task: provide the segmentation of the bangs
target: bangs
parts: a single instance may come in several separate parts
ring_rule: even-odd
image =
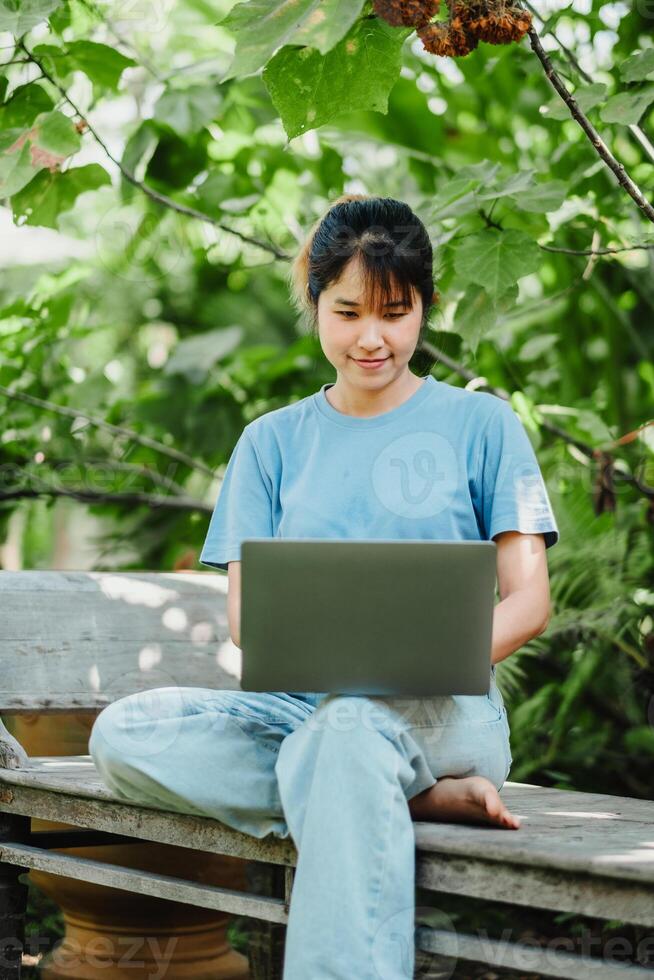
[[[385,313],[387,304],[402,304],[392,307],[397,312],[408,312],[414,307],[415,293],[410,278],[409,271],[393,261],[393,257],[383,257],[381,261],[363,250],[355,257],[363,284],[364,296],[359,298],[367,309],[371,309],[380,316]]]

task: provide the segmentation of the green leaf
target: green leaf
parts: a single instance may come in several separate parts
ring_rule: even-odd
[[[80,136],[71,120],[58,111],[54,111],[40,115],[35,121],[35,126],[38,131],[36,139],[39,148],[63,160],[77,151],[80,145]]]
[[[49,44],[34,45],[33,52],[46,71],[62,81],[66,79],[75,71],[81,71],[89,78],[93,85],[95,98],[100,98],[106,91],[117,91],[122,72],[127,68],[138,64],[132,59],[127,57],[108,45],[84,40],[70,42],[64,46]]]
[[[479,183],[478,179],[469,177],[455,176],[450,180],[446,181],[443,186],[432,199],[431,206],[431,220],[441,221],[446,218],[477,211],[479,206],[475,191]]]
[[[626,82],[633,82],[646,80],[654,76],[654,48],[649,48],[642,51],[636,52],[624,61],[620,66],[620,72],[622,79]]]
[[[470,283],[467,287],[463,296],[457,305],[455,317],[455,329],[464,339],[475,356],[481,340],[488,336],[496,324],[500,314],[505,312],[514,305],[518,294],[517,284],[512,285],[508,291],[500,297],[493,296],[477,284]]]
[[[12,129],[2,133],[0,140],[0,197],[9,197],[21,190],[33,177],[37,172],[45,167],[53,171],[58,168],[62,161],[77,151],[80,145],[80,137],[71,120],[57,111],[39,114],[30,129]]]
[[[47,92],[37,82],[31,82],[15,88],[10,98],[0,109],[0,131],[15,128],[23,129],[31,126],[37,116],[41,113],[49,111],[53,108],[54,104]]]
[[[400,75],[402,43],[411,31],[394,29],[381,20],[367,20],[358,22],[346,37],[324,57],[316,49],[285,47],[266,65],[263,78],[272,100],[280,116],[289,139],[326,123],[345,112],[365,110],[387,113],[389,94]]]
[[[210,330],[184,339],[177,344],[164,366],[164,374],[183,374],[193,383],[200,383],[214,364],[237,348],[242,339],[243,331],[239,325]]]
[[[196,85],[180,90],[168,88],[161,96],[155,106],[154,119],[158,122],[166,125],[183,136],[192,135],[200,130],[216,118],[223,100],[222,94],[216,86]]]
[[[514,195],[522,192],[533,186],[533,176],[536,170],[532,170],[526,171],[520,171],[512,174],[507,177],[500,180],[497,184],[493,184],[486,186],[481,190],[476,192],[476,197],[478,201],[484,201]]]
[[[72,168],[62,173],[58,172],[41,171],[18,193],[12,197],[12,206],[15,224],[21,223],[58,228],[58,216],[72,208],[80,194],[111,183],[110,175],[98,164],[94,163],[76,168]]]
[[[77,40],[66,44],[66,56],[74,68],[83,72],[90,78],[94,86],[101,90],[117,91],[121,75],[126,68],[136,66],[137,62],[121,53],[114,48],[104,44],[86,40]]]
[[[6,31],[19,36],[29,31],[48,17],[60,4],[60,0],[0,0],[0,31]]]
[[[523,232],[513,229],[502,231],[490,227],[477,234],[468,236],[455,251],[454,264],[457,273],[463,281],[481,285],[493,296],[498,296],[506,292],[516,281],[524,276],[537,271],[542,260],[541,252],[536,242]]]
[[[607,123],[619,123],[625,125],[637,124],[643,114],[654,101],[654,84],[650,84],[636,92],[622,92],[610,98],[600,112],[601,119]]]
[[[603,83],[594,83],[587,86],[577,88],[572,94],[581,111],[585,113],[597,106],[605,100],[607,91],[607,85]],[[562,121],[572,118],[567,104],[557,94],[545,107],[544,118]]]
[[[277,50],[285,45],[298,45],[312,47],[325,55],[345,36],[358,17],[365,0],[285,0],[281,3],[276,0],[250,0],[236,5],[220,23],[220,27],[227,27],[236,37],[236,49],[227,73],[220,81],[250,75],[266,64]]]
[[[558,209],[566,199],[569,192],[566,181],[556,179],[538,184],[513,197],[515,204],[524,211],[539,213],[554,211]]]

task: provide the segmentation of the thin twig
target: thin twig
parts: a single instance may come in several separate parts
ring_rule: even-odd
[[[539,244],[540,248],[546,251],[580,256],[587,255],[602,255],[613,254],[640,249],[654,249],[654,243],[643,243],[617,247],[611,247],[595,249],[585,249],[579,250],[562,247],[557,247],[544,244]]]

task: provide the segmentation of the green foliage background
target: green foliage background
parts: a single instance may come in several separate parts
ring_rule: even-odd
[[[529,43],[480,47],[457,61],[428,54],[410,28],[392,28],[372,15],[370,2],[337,3],[299,0],[290,19],[275,15],[273,0],[178,0],[95,2],[88,0],[1,0],[0,198],[16,224],[48,227],[84,245],[82,257],[3,269],[0,293],[0,403],[2,407],[0,535],[17,507],[28,512],[24,567],[47,565],[41,539],[62,494],[106,520],[103,567],[112,568],[112,551],[128,543],[134,556],[123,568],[195,567],[224,464],[246,421],[314,391],[334,373],[288,300],[287,263],[312,221],[345,190],[390,195],[410,202],[432,234],[441,301],[413,367],[457,386],[475,378],[510,397],[534,443],[561,531],[561,540],[548,554],[554,614],[547,631],[501,664],[497,675],[509,707],[514,763],[510,779],[651,798],[654,745],[654,592],[652,551],[654,426],[618,442],[651,419],[653,396],[654,226],[610,170],[553,89]],[[543,4],[533,22],[561,79],[644,196],[651,200],[654,183],[654,48],[647,5],[589,2]],[[615,467],[613,490],[598,491],[599,459],[592,450],[608,453]]]

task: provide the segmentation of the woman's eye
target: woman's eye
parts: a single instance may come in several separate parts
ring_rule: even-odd
[[[337,311],[343,316],[348,319],[352,316],[357,316],[356,312],[352,311]],[[394,314],[387,314],[386,316],[392,319],[398,319],[406,314],[400,313],[396,313]]]

